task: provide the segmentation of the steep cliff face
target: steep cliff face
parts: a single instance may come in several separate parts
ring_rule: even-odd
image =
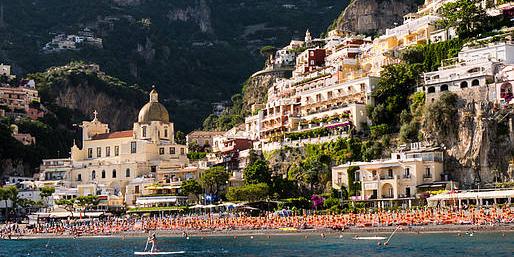
[[[279,69],[281,70],[266,71],[262,71],[255,74],[249,78],[244,87],[243,104],[243,110],[249,110],[254,105],[265,104],[267,97],[267,91],[273,84],[278,78],[287,78],[291,77],[291,69]]]
[[[130,129],[137,116],[139,109],[144,103],[146,99],[144,92],[129,86],[117,79],[109,76],[100,71],[98,66],[74,63],[65,66],[53,68],[43,73],[30,75],[35,79],[44,104],[52,104],[79,112],[86,117],[91,117],[93,112],[96,110],[101,121],[109,124],[111,130]]]
[[[404,15],[411,12],[416,12],[418,5],[423,2],[419,0],[353,0],[346,8],[337,19],[332,26],[333,28],[365,34],[384,33],[387,28],[390,28],[396,26],[393,24],[402,24]]]
[[[132,125],[137,119],[139,109],[136,105],[136,102],[128,101],[127,100],[113,97],[93,87],[87,83],[73,83],[70,81],[66,81],[63,87],[55,92],[56,96],[54,99],[55,103],[65,108],[77,110],[87,116],[91,116],[94,111],[97,110],[99,120],[105,123],[108,123],[112,131],[127,129],[131,129]]]
[[[462,183],[463,187],[471,187],[479,183],[483,185],[494,183],[496,177],[500,177],[506,173],[510,156],[513,149],[513,143],[509,137],[508,126],[509,117],[507,113],[496,108],[490,103],[481,99],[486,99],[489,93],[486,87],[476,89],[468,89],[459,93],[455,106],[457,111],[453,119],[439,121],[439,132],[426,127],[424,129],[424,135],[426,139],[437,144],[442,144],[446,148],[445,165],[445,171],[449,172],[454,179]],[[445,129],[447,133],[440,133]]]
[[[198,25],[201,32],[206,33],[212,33],[213,31],[211,20],[211,11],[208,4],[206,0],[199,0],[195,5],[189,6],[185,8],[177,8],[169,11],[167,16],[170,21],[192,22]]]

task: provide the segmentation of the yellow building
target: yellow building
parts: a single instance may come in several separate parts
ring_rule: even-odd
[[[145,185],[136,182],[138,178],[149,178],[156,183],[160,179],[167,183],[179,181],[171,176],[188,166],[187,147],[176,143],[174,137],[174,126],[170,121],[168,112],[164,106],[158,102],[158,94],[155,89],[150,92],[149,102],[142,107],[139,113],[137,122],[133,124],[132,130],[111,132],[108,125],[98,120],[96,110],[94,120],[82,122],[82,145],[80,149],[75,143],[71,149],[71,169],[61,176],[56,176],[62,180],[64,185],[73,188],[80,187],[82,195],[110,195],[124,197],[127,205],[134,204],[136,199],[133,194],[141,191]],[[56,177],[48,173],[61,170],[54,167],[48,169],[43,164],[41,179]]]
[[[354,181],[360,184],[360,195],[352,198],[352,200],[373,202],[379,207],[392,206],[394,202],[398,202],[411,205],[413,200],[417,198],[418,193],[427,189],[444,189],[447,185],[448,177],[443,174],[443,152],[439,148],[427,147],[420,147],[418,143],[413,145],[410,150],[391,154],[391,158],[387,160],[376,160],[369,162],[360,162],[345,164],[332,168],[332,184],[333,188],[338,189],[342,187],[349,188],[349,181]],[[352,175],[347,172],[350,167],[358,167],[354,175],[354,179],[349,180],[347,176]]]

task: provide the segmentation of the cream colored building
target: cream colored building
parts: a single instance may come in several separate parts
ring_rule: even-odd
[[[135,202],[134,192],[142,192],[145,184],[134,183],[143,178],[148,178],[155,182],[159,182],[159,178],[170,183],[173,179],[173,173],[185,168],[188,164],[187,153],[187,147],[176,143],[174,137],[174,126],[165,107],[158,102],[158,94],[155,90],[151,90],[149,102],[142,107],[139,113],[137,122],[133,124],[132,130],[111,132],[108,125],[98,120],[96,113],[93,121],[83,121],[82,126],[82,145],[80,149],[75,143],[71,149],[71,168],[50,166],[42,165],[41,179],[58,178],[65,181],[65,185],[74,188],[80,188],[79,193],[86,195],[90,194],[94,195],[104,194],[123,197],[127,200],[126,204],[130,205]],[[51,176],[51,172],[60,172],[58,176]]]
[[[425,188],[446,188],[448,177],[443,175],[443,151],[438,148],[426,147],[421,147],[418,143],[413,145],[410,150],[391,154],[391,158],[387,160],[375,160],[368,162],[357,162],[342,165],[332,168],[332,184],[333,188],[338,189],[342,187],[349,188],[348,169],[354,166],[359,168],[355,173],[354,181],[360,182],[360,195],[351,199],[361,201],[372,201],[378,203],[378,206],[390,205],[394,201],[406,201],[410,204],[416,197],[417,193]]]

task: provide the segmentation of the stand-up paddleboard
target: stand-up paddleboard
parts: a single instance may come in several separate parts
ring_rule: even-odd
[[[357,236],[352,239],[357,240],[383,240],[387,238],[385,237],[378,236],[370,237],[363,237]]]
[[[147,252],[143,251],[145,252],[134,252],[134,255],[165,255],[182,254],[186,252],[184,251],[168,252]]]

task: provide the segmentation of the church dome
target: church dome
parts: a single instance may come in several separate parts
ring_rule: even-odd
[[[169,114],[164,105],[158,102],[158,95],[157,90],[153,89],[150,93],[150,98],[149,102],[142,107],[139,113],[138,118],[138,123],[149,123],[152,121],[160,121],[165,123],[169,123],[170,119],[169,118]]]

